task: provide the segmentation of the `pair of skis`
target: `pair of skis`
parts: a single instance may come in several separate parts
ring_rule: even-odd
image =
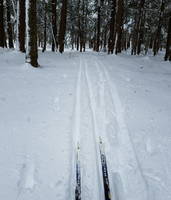
[[[99,146],[100,150],[100,154],[102,170],[103,182],[104,192],[105,200],[111,200],[111,194],[109,185],[109,181],[107,165],[105,152],[104,149],[104,145],[101,138],[100,137]],[[75,200],[81,200],[81,174],[80,157],[80,147],[78,143],[77,145],[76,162],[76,181],[75,196]]]

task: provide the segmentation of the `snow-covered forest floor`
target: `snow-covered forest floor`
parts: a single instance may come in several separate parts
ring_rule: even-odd
[[[24,55],[16,51],[10,51],[0,49],[0,199],[7,200],[65,200],[74,199],[75,175],[75,158],[77,142],[80,144],[80,154],[82,186],[82,200],[103,200],[102,177],[99,158],[99,136],[103,140],[107,161],[112,200],[171,200],[171,63],[163,61],[163,54],[156,57],[150,56],[132,56],[125,54],[116,56],[103,53],[98,54],[90,51],[83,53],[68,51],[62,55],[49,52],[39,54],[39,63],[41,67],[36,69],[24,63]]]

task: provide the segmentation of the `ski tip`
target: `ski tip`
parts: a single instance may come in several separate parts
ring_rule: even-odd
[[[101,145],[103,142],[102,143],[102,139],[103,138],[99,137],[99,141]]]
[[[77,150],[80,150],[80,145],[78,141],[77,146]]]

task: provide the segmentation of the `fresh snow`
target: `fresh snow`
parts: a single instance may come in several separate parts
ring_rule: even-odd
[[[100,140],[103,140],[103,151],[106,155],[110,186],[112,200],[171,200],[171,138],[170,134],[171,128],[171,66],[170,62],[164,62],[162,53],[156,57],[150,56],[131,56],[125,53],[117,56],[89,51],[82,53],[68,50],[63,54],[48,52],[43,53],[39,52],[39,63],[41,67],[36,69],[25,63],[25,55],[15,51],[0,49],[0,159],[0,199],[9,200],[48,200],[63,200],[74,199],[76,182],[76,157],[78,144],[80,148],[79,156],[81,171],[81,196],[83,200],[104,200],[104,194],[100,155]]]

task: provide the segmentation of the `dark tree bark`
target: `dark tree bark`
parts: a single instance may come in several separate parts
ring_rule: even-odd
[[[81,18],[80,21],[81,19],[80,28],[80,52],[85,51],[85,25],[86,27],[85,22],[85,1],[83,0],[82,2],[82,6],[81,10],[82,10]]]
[[[162,21],[163,15],[165,4],[165,0],[162,0],[160,11],[159,15],[158,26],[156,32],[153,46],[153,50],[154,56],[158,53],[160,46],[160,39],[161,35]]]
[[[144,23],[143,25],[144,21],[144,10],[145,0],[139,0],[138,11],[138,12],[135,16],[135,24],[133,33],[132,44],[133,44],[132,47],[132,52],[131,54],[133,55],[140,54],[142,41],[143,39],[143,29]]]
[[[19,50],[24,53],[26,51],[25,48],[25,34],[26,30],[25,15],[25,0],[19,0],[19,22],[18,27],[19,25],[18,29],[19,33],[18,37],[19,41]]]
[[[55,49],[56,51],[58,47],[57,36],[57,17],[56,8],[57,4],[56,0],[52,0],[51,2],[52,6],[51,4],[52,8],[52,50],[54,53]]]
[[[67,0],[63,0],[62,4],[61,13],[60,23],[59,38],[59,52],[62,53],[64,52],[64,43],[65,37],[66,27],[67,11]]]
[[[5,46],[5,39],[4,24],[4,0],[0,0],[0,47],[4,48]]]
[[[171,61],[171,12],[170,15],[168,25],[168,33],[167,37],[166,52],[165,57],[164,58],[166,62],[167,60]]]
[[[27,32],[28,42],[26,60],[27,58],[26,62],[28,62],[34,67],[38,67],[38,56],[37,39],[37,7],[36,9],[37,4],[37,0],[26,0],[29,2],[28,13],[28,28]]]
[[[47,4],[45,0],[44,1],[44,40],[42,52],[45,52],[46,51],[47,37]]]
[[[76,17],[78,18],[77,21],[77,31],[76,42],[76,46],[78,52],[80,46],[80,42],[81,28],[81,22],[79,21],[81,21],[80,17],[81,19],[80,12],[80,0],[78,0],[77,9],[78,16]]]
[[[124,8],[124,1],[122,0],[118,0],[117,10],[116,19],[116,47],[115,54],[120,53],[122,49],[122,36],[123,24]]]
[[[113,54],[114,47],[115,43],[115,39],[114,35],[116,34],[114,34],[115,30],[114,32],[115,27],[115,23],[116,9],[116,0],[111,0],[112,8],[111,12],[110,25],[110,30],[108,42],[108,53],[111,54],[109,53]]]
[[[137,45],[137,54],[139,55],[141,52],[141,46],[143,42],[144,34],[144,27],[145,19],[145,15],[140,17],[142,18],[141,19],[139,31]]]
[[[11,1],[10,0],[6,0],[7,15],[7,26],[8,40],[8,44],[9,48],[14,48],[13,39],[13,31],[11,19]]]
[[[101,31],[100,32],[101,28],[101,0],[97,0],[97,10],[98,14],[97,12],[98,16],[97,21],[97,34],[96,47],[96,51],[99,52],[100,41],[100,37]]]

